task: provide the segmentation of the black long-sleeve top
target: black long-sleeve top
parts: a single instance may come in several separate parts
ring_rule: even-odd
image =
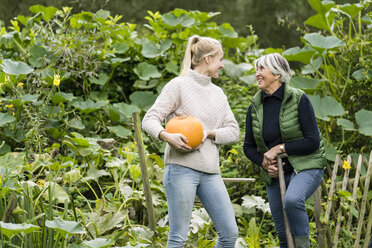
[[[300,100],[298,108],[300,126],[303,134],[303,139],[290,142],[284,143],[286,152],[289,155],[302,155],[311,153],[319,148],[320,142],[319,130],[318,129],[316,119],[312,105],[306,94],[303,94]],[[284,83],[282,86],[271,95],[262,92],[263,110],[263,138],[266,145],[269,149],[279,144],[283,143],[280,130],[279,119],[280,108],[284,97]],[[251,113],[252,105],[250,105],[247,112],[246,121],[245,137],[243,149],[246,156],[254,163],[262,167],[263,155],[257,149],[252,130],[252,122]],[[290,173],[294,170],[292,166],[286,158],[284,161],[286,165],[284,168],[284,173]]]

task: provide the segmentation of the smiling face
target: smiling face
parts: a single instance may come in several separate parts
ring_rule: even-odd
[[[274,75],[269,69],[262,66],[258,66],[256,70],[256,77],[258,84],[259,89],[270,95],[274,93],[281,85],[281,82],[279,81],[280,75]]]
[[[206,64],[206,74],[214,78],[218,78],[219,76],[219,70],[223,68],[224,68],[223,59],[224,54],[223,53],[222,49],[219,49],[219,50],[216,55],[212,56],[208,56],[205,58],[207,63]]]

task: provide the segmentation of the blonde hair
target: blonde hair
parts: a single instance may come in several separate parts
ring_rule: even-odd
[[[255,68],[257,71],[257,68],[261,67],[269,69],[274,75],[280,75],[280,79],[279,81],[283,83],[288,83],[290,80],[290,67],[288,62],[283,56],[278,53],[271,53],[273,54],[268,54],[263,56],[259,58],[254,61]]]
[[[209,56],[215,56],[222,47],[221,43],[217,40],[212,38],[206,37],[201,37],[197,35],[193,35],[193,36],[189,38],[183,61],[180,75],[182,76],[186,74],[190,69],[192,69],[200,63],[204,57]]]

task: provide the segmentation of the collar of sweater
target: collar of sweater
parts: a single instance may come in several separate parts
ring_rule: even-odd
[[[190,77],[196,81],[197,82],[203,85],[207,85],[207,84],[211,83],[211,77],[209,76],[204,75],[195,71],[191,69],[187,72],[186,76]]]

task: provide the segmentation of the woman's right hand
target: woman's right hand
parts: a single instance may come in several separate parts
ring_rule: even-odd
[[[179,133],[169,133],[165,131],[161,131],[159,135],[159,138],[164,141],[165,141],[171,146],[181,151],[188,152],[192,151],[192,148],[186,144],[188,142],[185,136]]]

